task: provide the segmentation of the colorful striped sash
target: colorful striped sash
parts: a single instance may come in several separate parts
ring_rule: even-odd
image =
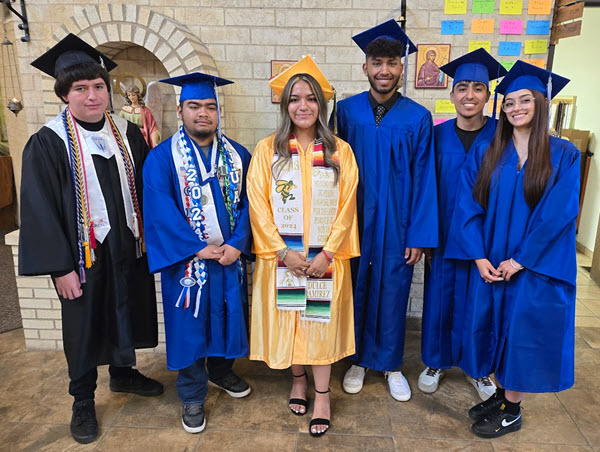
[[[280,171],[277,178],[273,178],[273,205],[274,219],[281,237],[290,249],[308,257],[309,261],[322,251],[336,216],[339,202],[339,188],[335,182],[333,169],[326,166],[324,159],[323,145],[320,140],[316,140],[313,147],[312,172],[312,196],[308,247],[304,242],[304,227],[303,196],[306,192],[302,186],[302,171],[296,138],[292,134],[289,147],[291,159]],[[333,295],[333,267],[331,263],[321,278],[295,277],[282,261],[277,259],[276,277],[277,309],[302,311],[301,319],[329,323],[331,315],[331,302]]]

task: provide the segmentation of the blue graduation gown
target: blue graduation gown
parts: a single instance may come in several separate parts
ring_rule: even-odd
[[[468,284],[469,262],[443,259],[443,256],[454,208],[457,186],[457,178],[467,156],[464,147],[455,130],[456,118],[437,125],[434,130],[438,199],[438,211],[440,234],[438,247],[432,251],[431,266],[425,265],[424,302],[422,324],[422,360],[427,366],[435,368],[448,368],[457,365],[460,355],[462,335],[462,318]],[[487,147],[493,138],[497,120],[489,117],[468,152],[479,146]]]
[[[179,184],[171,150],[172,137],[164,141],[151,151],[144,164],[144,227],[150,271],[154,273],[161,272],[161,279],[168,368],[174,370],[186,368],[200,358],[210,356],[234,358],[248,355],[247,314],[247,298],[245,284],[240,283],[237,262],[224,267],[214,260],[206,260],[208,279],[202,289],[199,317],[194,317],[195,303],[198,285],[192,287],[190,308],[174,307],[182,290],[180,280],[184,275],[186,263],[205,246],[188,224],[179,191]],[[245,177],[251,156],[245,148],[229,139],[243,161],[242,188],[238,207],[240,214],[235,230],[231,233],[228,215],[217,176],[199,182],[204,186],[208,185],[213,194],[224,242],[239,250],[246,256],[250,255],[251,233],[245,183]],[[208,167],[207,159],[200,153],[203,162],[198,162],[194,154],[194,163],[200,176],[199,163]]]
[[[575,224],[579,206],[579,152],[570,142],[550,136],[551,160],[553,171],[542,198],[532,211],[527,205],[523,193],[524,168],[517,171],[518,157],[512,141],[507,148],[492,179],[487,211],[473,199],[471,192],[485,149],[479,148],[465,163],[446,250],[445,257],[466,260],[486,258],[496,267],[510,257],[526,268],[513,276],[509,282],[484,283],[475,265],[471,266],[467,305],[465,309],[462,360],[459,366],[475,379],[495,372],[499,381],[506,389],[525,392],[554,392],[570,388],[574,382],[574,321],[576,273]]]
[[[431,114],[426,109],[410,99],[401,96],[376,127],[367,91],[337,103],[338,135],[350,144],[354,151],[359,171],[357,199],[361,257],[353,260],[355,333],[357,354],[353,358],[362,366],[376,370],[386,371],[398,369],[403,359],[405,321],[408,299],[414,266],[406,266],[405,247],[429,248],[438,246],[437,198]]]

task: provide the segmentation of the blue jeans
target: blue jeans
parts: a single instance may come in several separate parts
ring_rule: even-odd
[[[184,405],[200,404],[204,404],[207,395],[208,387],[207,387],[209,376],[211,380],[219,380],[232,371],[234,359],[227,359],[220,357],[210,357],[206,358],[200,358],[187,368],[179,369],[176,385],[179,397],[182,401]]]

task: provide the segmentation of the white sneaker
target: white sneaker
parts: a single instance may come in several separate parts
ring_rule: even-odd
[[[399,401],[408,401],[411,397],[411,391],[408,383],[406,379],[403,375],[401,371],[395,371],[391,372],[384,372],[385,377],[387,378],[391,394],[393,398]]]
[[[445,372],[441,369],[431,368],[433,367],[427,367],[420,375],[418,382],[418,388],[423,392],[429,394],[434,393],[438,388],[440,380],[445,376]]]
[[[366,369],[363,367],[356,365],[352,365],[348,370],[345,375],[343,381],[343,387],[344,391],[351,394],[355,394],[361,391],[363,385]]]
[[[475,379],[465,374],[467,381],[471,383],[476,389],[482,401],[488,400],[496,391],[496,386],[493,382],[489,376],[484,377]]]

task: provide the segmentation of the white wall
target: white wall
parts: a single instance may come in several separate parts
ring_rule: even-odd
[[[598,60],[598,44],[600,40],[600,7],[586,7],[584,11],[581,35],[560,40],[556,47],[553,67],[553,71],[572,80],[559,95],[577,95],[577,102],[575,124],[575,129],[591,130],[594,135],[590,147],[591,152],[596,153],[591,163],[581,217],[577,241],[593,252],[600,211],[600,148],[597,144],[600,139],[600,86],[598,74],[600,67]]]

